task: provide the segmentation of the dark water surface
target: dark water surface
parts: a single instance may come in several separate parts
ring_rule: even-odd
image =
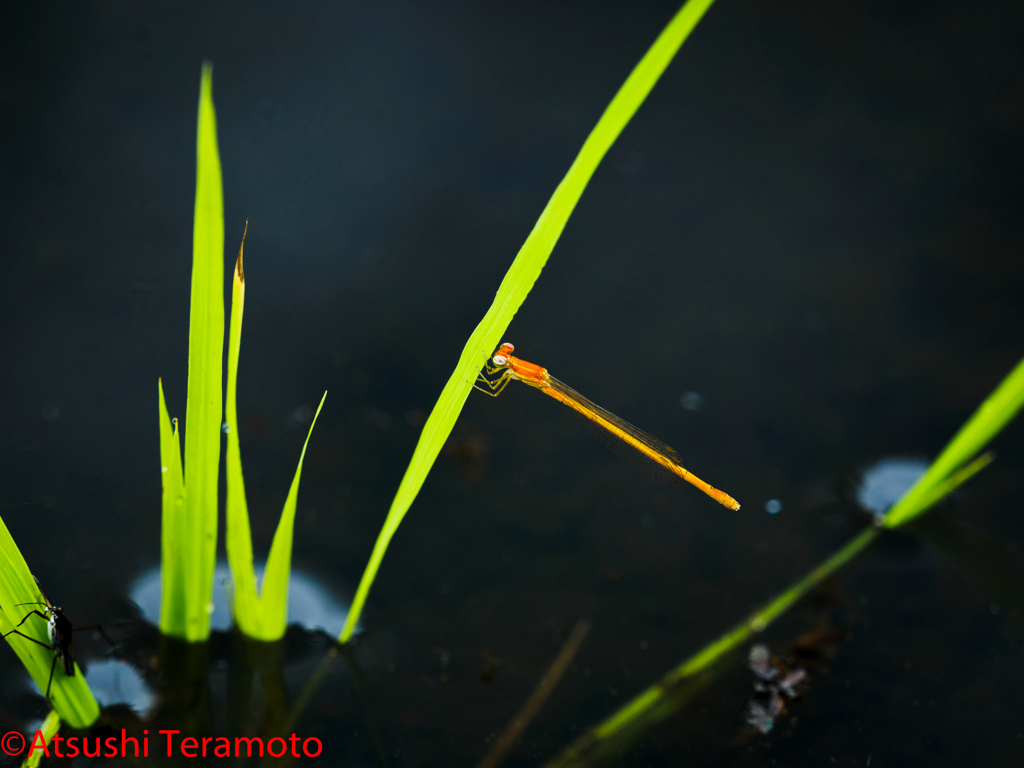
[[[354,654],[359,676],[339,660],[328,671],[294,730],[323,739],[322,765],[474,765],[528,696],[579,618],[594,624],[573,665],[504,765],[539,764],[824,559],[869,521],[855,503],[859,473],[886,457],[931,458],[1024,352],[1024,7],[1017,3],[720,2],[712,8],[597,172],[533,292],[506,334],[520,352],[605,407],[675,446],[692,470],[744,503],[732,514],[689,487],[662,487],[633,472],[586,435],[568,409],[517,384],[496,401],[475,393],[385,558]],[[197,94],[201,60],[213,60],[230,261],[248,216],[246,312],[239,387],[243,455],[257,555],[266,553],[301,447],[308,410],[330,390],[305,463],[295,535],[294,563],[341,606],[349,601],[425,418],[516,252],[610,97],[677,7],[672,3],[240,3],[6,7],[0,26],[0,228],[4,250],[0,286],[0,512],[33,570],[75,622],[137,628],[126,646],[142,668],[155,641],[130,606],[130,586],[159,564],[160,497],[156,380],[162,376],[171,414],[184,417]],[[642,736],[620,765],[1024,765],[1024,625],[1019,611],[1024,560],[1024,434],[1018,419],[996,441],[999,459],[945,506],[947,554],[908,533],[888,536],[762,634],[775,653],[810,648],[808,691],[766,736],[744,725],[752,677],[740,656],[667,724]],[[0,649],[0,731],[25,728],[46,711],[10,649]],[[210,736],[231,731],[232,637],[219,633],[210,647]],[[283,678],[290,707],[328,648],[327,640],[294,631]],[[78,652],[85,666],[102,668],[105,644],[84,638]]]

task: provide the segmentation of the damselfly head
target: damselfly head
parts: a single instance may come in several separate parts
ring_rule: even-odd
[[[508,364],[508,357],[514,350],[514,346],[510,343],[506,342],[501,344],[492,359],[493,363],[498,366],[504,366]]]

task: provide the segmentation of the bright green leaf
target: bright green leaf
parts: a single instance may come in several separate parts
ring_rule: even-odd
[[[315,413],[299,459],[298,465],[274,536],[268,558],[260,597],[262,618],[263,640],[279,640],[285,633],[288,605],[287,600],[294,526],[299,486],[304,458],[311,434],[326,398],[325,392]]]
[[[42,735],[45,744],[49,744],[53,737],[58,732],[61,723],[61,719],[59,715],[55,710],[51,710],[43,722],[39,729]],[[45,751],[38,748],[31,750],[32,742],[30,742],[30,752],[26,757],[22,764],[23,768],[37,768]]]
[[[162,588],[160,627],[185,626],[185,572],[181,549],[185,545],[183,528],[185,509],[185,495],[182,472],[180,440],[177,420],[171,420],[168,414],[161,380],[158,380],[158,395],[162,496],[161,556],[162,562],[161,572]]]
[[[467,342],[457,365],[428,418],[365,569],[340,638],[340,642],[347,642],[353,634],[368,594],[390,541],[423,484],[429,471],[453,428],[483,363],[496,346],[537,279],[585,188],[604,155],[643,102],[682,44],[714,0],[690,0],[679,11],[640,61],[600,118],[566,175],[555,191],[499,287],[493,303]]]
[[[988,443],[1024,406],[1024,359],[1022,359],[963,426],[925,473],[890,510],[885,518],[885,526],[896,527],[918,516],[939,499],[933,491],[981,451]]]
[[[254,573],[251,536],[240,453],[236,398],[238,364],[239,360],[245,288],[243,257],[245,233],[243,237],[234,269],[228,350],[227,387],[225,411],[225,422],[227,426],[226,469],[226,552],[232,572],[232,611],[240,630],[249,637],[259,637],[260,631],[258,598]]]
[[[325,393],[313,418],[271,547],[261,591],[257,591],[249,517],[246,503],[238,434],[237,401],[237,377],[244,309],[245,281],[243,258],[245,233],[236,261],[233,281],[228,351],[227,388],[225,410],[227,430],[226,472],[227,476],[227,520],[226,547],[233,580],[233,616],[240,630],[247,636],[264,641],[274,641],[283,637],[287,622],[287,599],[294,525],[302,466],[309,439],[326,397]]]
[[[197,176],[194,220],[187,395],[184,448],[184,504],[180,520],[175,512],[171,521],[165,520],[163,532],[172,536],[163,543],[164,568],[171,572],[164,577],[161,616],[162,632],[191,641],[203,641],[209,636],[209,607],[211,603],[216,551],[219,468],[222,408],[222,361],[224,334],[223,280],[224,228],[221,171],[216,132],[216,119],[212,97],[212,66],[207,62],[202,71],[197,132]]]
[[[41,691],[45,693],[55,658],[55,652],[50,650],[46,621],[28,613],[36,606],[30,604],[43,603],[43,597],[24,558],[9,532],[4,521],[0,518],[0,634],[8,635],[5,639],[18,656]],[[76,729],[90,726],[99,717],[99,707],[76,663],[74,676],[68,677],[64,674],[62,665],[58,662],[50,688],[50,700],[54,708],[67,723]],[[8,634],[15,629],[44,644],[46,647],[14,634]]]

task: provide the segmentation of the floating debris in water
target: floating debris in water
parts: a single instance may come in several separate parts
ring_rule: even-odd
[[[751,683],[754,693],[747,701],[745,711],[746,723],[762,734],[767,734],[773,730],[779,716],[786,713],[786,701],[799,698],[802,693],[799,688],[807,677],[807,671],[801,668],[792,669],[778,658],[772,655],[770,650],[765,644],[757,644],[751,647],[748,656],[748,668],[755,674],[755,680]]]
[[[770,715],[765,707],[755,700],[750,700],[747,705],[746,722],[753,727],[759,732],[763,734],[769,733],[774,728],[774,718]]]
[[[799,694],[796,687],[806,679],[807,674],[806,670],[800,668],[791,672],[778,682],[777,687],[787,696],[792,699],[798,698]]]
[[[773,690],[769,692],[769,698],[766,704],[754,699],[749,700],[747,705],[746,722],[762,734],[767,734],[773,729],[776,718],[785,711],[784,701],[777,691]]]
[[[748,657],[748,666],[761,680],[771,680],[779,673],[771,664],[771,654],[769,648],[763,644],[757,644],[751,647]]]
[[[777,514],[782,511],[783,506],[782,502],[777,499],[769,499],[765,504],[765,510],[770,514]]]

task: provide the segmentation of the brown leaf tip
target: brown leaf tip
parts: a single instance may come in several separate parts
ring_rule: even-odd
[[[245,238],[247,233],[248,221],[247,217],[242,239],[236,261],[235,270],[235,276],[240,282],[244,284],[243,254]]]

